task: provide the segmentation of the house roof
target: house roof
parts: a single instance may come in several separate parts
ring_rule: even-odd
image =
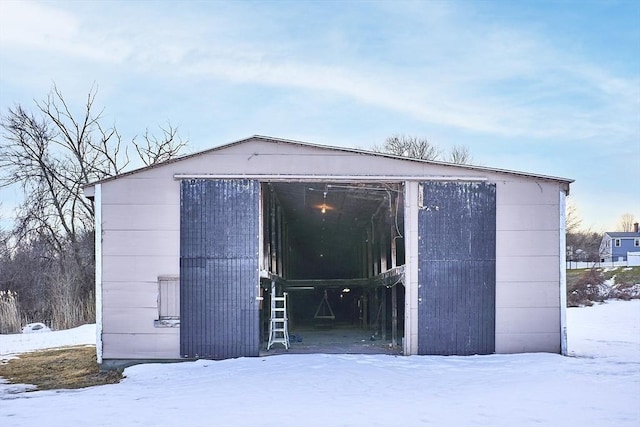
[[[605,235],[607,235],[612,238],[639,238],[640,236],[640,232],[605,232]]]
[[[411,158],[390,154],[351,148],[339,147],[323,145],[312,143],[265,136],[255,135],[250,137],[194,153],[177,157],[163,162],[129,171],[115,176],[106,178],[89,183],[84,186],[85,188],[92,187],[97,184],[106,182],[147,170],[178,162],[194,157],[223,150],[230,147],[256,140],[268,142],[294,145],[317,148],[330,151],[334,151],[392,158],[408,162],[417,162],[463,169],[490,172],[496,172],[526,177],[556,181],[562,183],[566,184],[568,191],[568,184],[574,182],[574,180],[566,178],[536,174],[518,171],[480,166],[458,164],[446,162]]]

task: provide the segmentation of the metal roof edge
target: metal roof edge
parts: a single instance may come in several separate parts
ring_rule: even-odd
[[[181,155],[171,159],[158,163],[138,168],[116,175],[91,182],[83,185],[83,188],[93,187],[93,186],[137,173],[149,170],[191,158],[211,152],[216,151],[254,139],[258,136],[252,136],[203,150],[188,154]]]
[[[560,182],[566,185],[566,190],[568,194],[568,185],[574,182],[574,180],[560,177],[536,174],[526,172],[472,165],[461,164],[439,161],[418,159],[391,154],[353,148],[333,146],[288,139],[259,135],[254,135],[249,137],[238,140],[189,154],[184,155],[159,163],[135,169],[124,173],[85,184],[82,189],[87,188],[123,177],[184,160],[209,153],[222,150],[233,146],[255,140],[262,140],[268,142],[279,143],[283,143],[328,150],[372,156],[376,156],[412,162],[416,162],[440,166],[487,172],[501,173],[531,178],[535,178]]]

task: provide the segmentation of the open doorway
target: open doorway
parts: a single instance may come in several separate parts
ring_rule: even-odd
[[[396,182],[271,182],[262,184],[262,260],[261,291],[264,299],[261,310],[261,326],[262,352],[266,349],[270,334],[272,292],[277,297],[287,294],[287,326],[289,338],[289,350],[283,345],[273,345],[267,353],[289,352],[294,353],[401,353],[404,328],[404,184]]]

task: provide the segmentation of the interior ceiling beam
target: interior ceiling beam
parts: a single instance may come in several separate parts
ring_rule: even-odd
[[[387,270],[371,278],[334,279],[286,279],[270,274],[269,275],[270,280],[274,280],[286,288],[298,288],[302,287],[307,288],[334,288],[357,287],[389,287],[400,283],[404,283],[404,265]]]

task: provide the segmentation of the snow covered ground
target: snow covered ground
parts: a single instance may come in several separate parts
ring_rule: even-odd
[[[77,425],[112,426],[414,426],[640,426],[640,300],[610,302],[592,307],[568,309],[569,349],[574,358],[550,354],[533,354],[454,357],[363,355],[287,355],[217,361],[202,361],[173,364],[148,364],[128,368],[122,383],[79,390],[9,393],[10,387],[0,384],[0,426],[64,426]],[[13,336],[0,336],[0,354],[11,354],[35,348],[31,339],[43,339],[53,346],[70,344],[65,336],[77,336],[80,344],[87,343],[83,336],[87,326],[76,330],[36,334],[24,341]],[[47,334],[60,337],[59,344]]]
[[[4,359],[16,354],[50,348],[88,344],[95,345],[96,339],[95,325],[84,325],[77,328],[60,331],[30,333],[18,334],[0,335],[0,359]]]

